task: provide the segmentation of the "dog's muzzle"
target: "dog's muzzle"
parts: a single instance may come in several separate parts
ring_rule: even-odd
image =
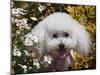
[[[69,52],[67,52],[64,44],[62,43],[59,44],[58,54],[58,58],[61,59],[65,59],[68,55]]]
[[[65,59],[68,55],[68,53],[65,48],[60,48],[58,51],[58,58],[61,59]]]
[[[58,55],[57,59],[62,60],[66,60],[66,58],[68,58],[69,55],[69,57],[72,65],[74,62],[74,60],[70,52],[70,49],[65,48],[65,46],[62,42],[61,44],[60,42],[58,51]]]

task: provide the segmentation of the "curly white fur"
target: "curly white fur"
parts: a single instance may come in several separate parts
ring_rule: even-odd
[[[89,35],[83,26],[81,25],[70,16],[68,14],[59,12],[56,12],[45,18],[34,27],[31,33],[33,35],[37,37],[38,38],[38,42],[40,49],[39,51],[40,53],[41,58],[46,52],[50,52],[58,49],[59,48],[59,44],[62,43],[64,44],[67,49],[72,49],[74,48],[81,54],[87,55],[89,53],[90,49],[91,41]],[[53,34],[55,34],[56,32],[58,36],[59,34],[59,36],[56,37],[58,38],[53,38]],[[68,33],[68,37],[64,37],[63,34],[64,33]]]

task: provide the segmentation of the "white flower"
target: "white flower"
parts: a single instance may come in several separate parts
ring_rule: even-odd
[[[21,56],[21,52],[18,50],[16,46],[14,46],[13,53],[14,56],[16,56],[20,57]]]
[[[33,40],[32,37],[33,39],[33,35],[31,33],[27,33],[29,34],[25,35],[25,37],[30,39]]]
[[[25,35],[25,39],[24,44],[28,46],[30,46],[34,44],[32,43],[37,43],[38,41],[38,39],[35,35],[34,37],[31,33],[27,33],[29,34]]]
[[[29,46],[33,45],[33,41],[31,39],[27,38],[26,38],[24,42],[25,45],[28,46]]]
[[[35,17],[30,17],[33,21],[37,21],[38,19]]]
[[[25,49],[24,51],[27,56],[29,56],[30,55]]]
[[[32,69],[32,67],[29,67],[29,69]]]
[[[53,60],[51,56],[49,55],[45,55],[44,58],[44,62],[48,62],[48,64],[51,64],[52,59]]]
[[[22,29],[24,28],[29,29],[31,28],[28,26],[27,20],[29,20],[25,18],[21,19],[18,19],[12,18],[12,23],[16,24],[17,28],[18,26],[20,31]]]
[[[16,33],[19,34],[20,34],[20,30],[16,30]]]
[[[20,66],[24,69],[24,73],[28,72],[27,71],[27,66],[25,65],[17,64]]]
[[[38,43],[38,38],[35,36],[33,36],[32,39],[35,43]]]
[[[26,46],[30,46],[33,45],[32,36],[30,33],[26,35],[25,34],[25,39],[24,43]]]
[[[16,26],[27,26],[28,24],[27,23],[27,19],[23,18],[24,19],[15,19]]]
[[[22,12],[25,11],[27,11],[21,8],[13,8],[12,11],[12,15],[19,17],[21,15],[27,14]]]
[[[38,10],[41,12],[47,7],[40,5],[39,4]]]
[[[34,59],[36,60],[32,60],[34,61],[33,64],[34,65],[37,67],[38,70],[40,67],[40,65],[37,59]]]

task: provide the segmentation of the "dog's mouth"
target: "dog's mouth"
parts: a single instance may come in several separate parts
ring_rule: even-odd
[[[65,61],[69,56],[69,58],[71,62],[72,65],[74,62],[74,60],[70,52],[71,49],[63,47],[62,47],[58,49],[50,52],[49,54],[51,55],[53,59],[57,61],[58,60],[60,60]]]
[[[58,58],[63,59],[64,59],[68,56],[69,52],[66,48],[60,48],[58,51]]]

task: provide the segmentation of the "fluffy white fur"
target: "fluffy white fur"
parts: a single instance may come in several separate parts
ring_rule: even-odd
[[[39,52],[41,57],[43,57],[43,55],[44,55],[48,52],[50,52],[58,49],[59,48],[59,44],[62,43],[64,44],[67,49],[75,49],[81,54],[87,55],[89,53],[91,41],[89,35],[83,26],[81,25],[75,20],[70,16],[68,14],[59,12],[56,12],[45,18],[34,27],[31,33],[33,34],[31,35],[35,35],[38,39],[38,43],[40,47],[40,48]],[[56,33],[60,35],[57,38],[53,38],[52,35]],[[68,37],[64,37],[63,34],[64,33],[66,32],[70,35]]]

